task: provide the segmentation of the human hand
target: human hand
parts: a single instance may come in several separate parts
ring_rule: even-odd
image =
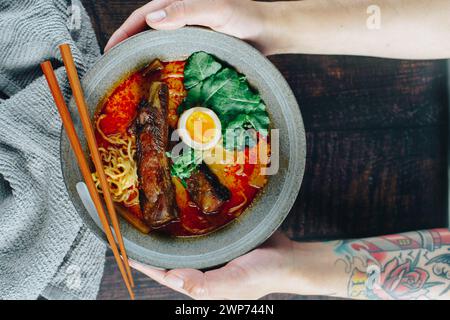
[[[274,292],[290,292],[294,278],[297,273],[294,256],[294,243],[279,232],[273,236],[261,247],[232,261],[218,269],[205,272],[192,269],[179,269],[167,271],[155,269],[130,260],[130,265],[161,284],[169,287],[179,292],[190,296],[196,299],[256,299]]]
[[[139,9],[135,10],[119,29],[115,31],[105,47],[105,52],[120,42],[135,34],[144,30],[147,25],[157,30],[168,30],[180,28],[187,25],[196,25],[208,27],[216,31],[231,35],[250,42],[264,53],[269,54],[274,53],[276,49],[276,37],[274,33],[277,24],[273,23],[278,7],[272,3],[268,3],[245,0],[153,0]]]

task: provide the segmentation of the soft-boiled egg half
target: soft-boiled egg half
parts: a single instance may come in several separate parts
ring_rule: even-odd
[[[218,117],[213,110],[202,107],[194,107],[182,113],[178,123],[178,131],[181,138],[187,145],[194,149],[201,150],[207,150],[212,148],[221,140],[221,123]]]

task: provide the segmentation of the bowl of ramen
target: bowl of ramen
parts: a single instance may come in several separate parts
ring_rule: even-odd
[[[298,193],[304,173],[306,150],[305,134],[299,107],[286,81],[273,65],[253,47],[237,39],[200,28],[185,28],[177,31],[148,31],[135,36],[116,46],[96,62],[83,78],[82,84],[90,111],[99,150],[111,193],[121,220],[121,229],[130,258],[156,267],[169,268],[207,268],[225,263],[247,252],[262,243],[278,228],[290,211]],[[63,176],[71,200],[85,223],[99,238],[106,242],[101,226],[83,190],[83,180],[64,130],[61,134],[61,159]],[[101,192],[97,174],[92,165],[92,176]],[[79,134],[88,158],[88,149],[84,136]],[[75,120],[75,127],[80,134],[82,124]],[[73,98],[68,108],[76,110]]]

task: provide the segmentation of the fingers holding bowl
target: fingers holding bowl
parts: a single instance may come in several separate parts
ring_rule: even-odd
[[[189,296],[195,299],[218,299],[223,297],[216,296],[215,292],[209,288],[216,287],[218,280],[222,281],[227,273],[223,268],[204,273],[201,271],[193,269],[176,269],[167,271],[162,269],[158,269],[129,259],[132,268],[141,272],[160,284],[168,287],[176,291]],[[226,280],[223,285],[226,285]]]
[[[154,0],[133,12],[121,26],[112,35],[104,49],[105,52],[122,41],[144,30],[148,26],[154,29],[161,30],[171,30],[180,28],[189,25],[197,25],[214,28],[218,28],[225,24],[229,19],[232,14],[232,6],[225,0],[220,1],[204,0]]]
[[[139,271],[160,284],[168,287],[174,290],[183,294],[188,294],[184,289],[184,281],[183,277],[177,275],[177,270],[166,271],[166,270],[157,268],[142,264],[138,262],[133,260],[129,260],[130,266],[134,269]]]

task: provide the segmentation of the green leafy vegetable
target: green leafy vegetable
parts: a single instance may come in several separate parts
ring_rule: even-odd
[[[242,149],[246,146],[252,147],[256,144],[257,140],[257,131],[261,134],[265,136],[267,135],[268,117],[260,117],[259,113],[255,116],[250,116],[246,114],[241,114],[229,122],[227,130],[223,136],[224,140],[224,146],[228,149],[236,148],[238,149]]]
[[[185,81],[184,83],[187,90],[195,86],[210,76],[214,74],[222,68],[221,64],[216,61],[212,56],[204,52],[198,52],[191,55],[188,59],[186,63],[185,72]]]
[[[246,125],[248,125],[261,133],[265,136],[267,135],[267,129],[269,125],[269,118],[264,113],[260,112],[256,112],[252,115],[246,114],[240,114],[235,118],[228,123],[228,129],[235,129],[239,127],[243,127]]]
[[[257,141],[257,135],[255,130],[250,128],[238,127],[233,130],[227,130],[223,136],[223,143],[226,149],[236,149],[241,150],[245,148],[245,146],[253,147]]]
[[[175,157],[174,158],[170,152],[165,153],[167,156],[172,159],[173,164],[171,167],[171,175],[180,178],[182,184],[186,187],[185,179],[189,178],[197,169],[199,164],[201,164],[202,160],[202,152],[194,150],[190,148],[184,151],[181,155]]]
[[[252,147],[256,142],[256,135],[251,132],[245,132],[253,128],[261,134],[267,135],[267,131],[270,121],[264,104],[261,99],[260,95],[252,90],[246,78],[231,68],[222,66],[214,57],[203,52],[199,52],[191,55],[185,68],[185,86],[190,89],[187,96],[177,111],[181,113],[186,110],[199,105],[212,109],[218,116],[221,121],[222,125],[224,140],[224,144],[227,149],[232,149],[236,148],[241,149],[247,145]],[[199,63],[208,63],[209,67],[201,64]],[[219,69],[217,65],[221,65]]]

